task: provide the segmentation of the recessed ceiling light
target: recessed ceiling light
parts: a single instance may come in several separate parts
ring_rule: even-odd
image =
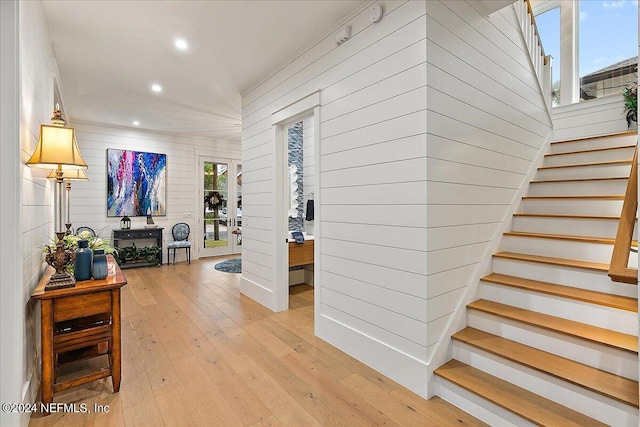
[[[188,49],[188,45],[186,41],[186,40],[180,38],[175,40],[175,46],[178,50],[185,51]]]
[[[158,93],[162,91],[162,86],[161,86],[158,84],[152,84],[151,88],[154,92]]]
[[[140,122],[136,120],[137,121],[133,121],[132,124],[135,126],[139,126],[140,124]]]

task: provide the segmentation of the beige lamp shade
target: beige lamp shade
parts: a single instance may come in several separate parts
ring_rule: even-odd
[[[86,173],[83,169],[77,169],[69,170],[64,167],[62,168],[63,174],[62,179],[77,180],[88,180]],[[52,170],[46,178],[57,178],[56,170]]]
[[[51,169],[58,169],[61,165],[65,170],[78,169],[86,169],[87,165],[80,155],[75,136],[75,132],[73,128],[55,126],[42,124],[40,127],[40,134],[37,147],[33,154],[27,163],[28,166]]]

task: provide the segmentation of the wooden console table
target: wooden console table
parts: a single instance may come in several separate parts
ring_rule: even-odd
[[[32,293],[31,298],[41,301],[42,389],[42,403],[46,405],[53,401],[53,394],[76,386],[111,376],[114,393],[119,391],[121,378],[121,318],[120,308],[121,288],[128,283],[113,256],[108,255],[109,276],[102,280],[89,280],[77,282],[75,287],[46,291],[43,290],[54,270],[51,266]],[[109,367],[80,377],[56,383],[58,367],[65,363],[99,356],[108,355]]]
[[[153,262],[141,262],[125,263],[120,266],[124,269],[135,267],[149,266],[162,265],[162,258],[163,254],[162,250],[163,244],[163,227],[158,227],[156,228],[122,229],[113,229],[113,240],[115,248],[120,248],[122,241],[132,240],[133,241],[138,240],[155,239],[156,245],[160,248],[156,259],[158,259],[157,263]]]

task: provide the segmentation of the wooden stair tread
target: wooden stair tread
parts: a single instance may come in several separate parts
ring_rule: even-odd
[[[530,181],[530,184],[555,183],[566,182],[577,182],[596,181],[600,181],[623,180],[628,180],[628,177],[603,177],[601,178],[579,178],[563,179],[541,180],[534,180]]]
[[[579,138],[574,138],[570,139],[551,142],[551,144],[559,144],[575,142],[579,142],[589,140],[604,138],[615,137],[619,137],[637,135],[637,131],[627,131],[615,133],[599,135]]]
[[[611,238],[567,235],[542,233],[526,232],[519,232],[512,231],[503,233],[504,236],[521,237],[540,238],[560,240],[574,241],[588,243],[608,244],[611,245],[615,244],[615,239]],[[637,241],[632,241],[631,246],[637,246]]]
[[[585,167],[596,166],[619,165],[623,165],[628,164],[629,166],[632,162],[632,158],[628,160],[619,160],[596,162],[581,163],[560,165],[542,166],[537,169],[539,170],[543,170],[564,168]]]
[[[560,153],[550,153],[545,155],[545,157],[552,157],[559,156],[576,154],[594,152],[600,152],[616,150],[630,149],[634,149],[636,145],[620,145],[622,146],[607,147],[599,148],[595,148],[584,150],[575,151]]]
[[[525,200],[539,200],[543,199],[556,200],[562,199],[575,200],[590,200],[588,199],[597,200],[624,200],[624,195],[556,195],[534,196],[528,196],[530,195],[521,197]]]
[[[639,407],[638,382],[550,353],[473,328],[468,327],[453,335],[452,338],[487,352],[566,381],[634,407]]]
[[[578,268],[600,271],[607,273],[609,270],[609,264],[569,259],[549,257],[537,255],[524,254],[508,252],[500,252],[493,255],[493,257],[501,258],[505,258],[524,261],[543,263],[547,264]]]
[[[550,214],[528,213],[514,213],[513,216],[520,217],[530,217],[551,218],[574,219],[583,219],[606,220],[612,220],[619,221],[621,217],[617,216],[609,216],[587,215],[582,215],[560,214]]]
[[[551,426],[603,426],[607,425],[561,405],[463,363],[456,360],[452,360],[435,370],[435,374],[535,424]]]
[[[605,345],[625,351],[637,354],[638,348],[638,337],[631,335],[565,319],[491,301],[481,299],[473,302],[467,305],[468,308],[477,310],[530,325],[553,331],[585,340]]]
[[[634,312],[638,312],[638,300],[634,298],[615,295],[584,289],[516,277],[494,273],[482,278],[482,281],[499,284],[561,297],[624,310]]]

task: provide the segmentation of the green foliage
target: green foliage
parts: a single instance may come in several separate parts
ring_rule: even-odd
[[[637,122],[637,84],[631,84],[633,85],[626,86],[622,93],[624,100],[627,124],[629,129],[632,121]]]
[[[159,267],[160,263],[158,255],[161,249],[159,246],[152,245],[154,246],[148,246],[136,247],[138,246],[123,247],[118,249],[118,253],[116,259],[119,265],[130,263],[137,263],[139,262],[156,263]]]
[[[118,251],[114,248],[110,246],[108,240],[104,240],[99,236],[92,236],[90,232],[85,230],[77,234],[66,235],[63,239],[64,244],[66,249],[74,251],[78,248],[78,240],[88,240],[89,242],[88,247],[93,250],[98,249],[104,249],[106,254],[117,254]],[[53,252],[55,249],[57,240],[53,239],[51,243],[43,247],[43,252],[48,252],[48,246]]]

